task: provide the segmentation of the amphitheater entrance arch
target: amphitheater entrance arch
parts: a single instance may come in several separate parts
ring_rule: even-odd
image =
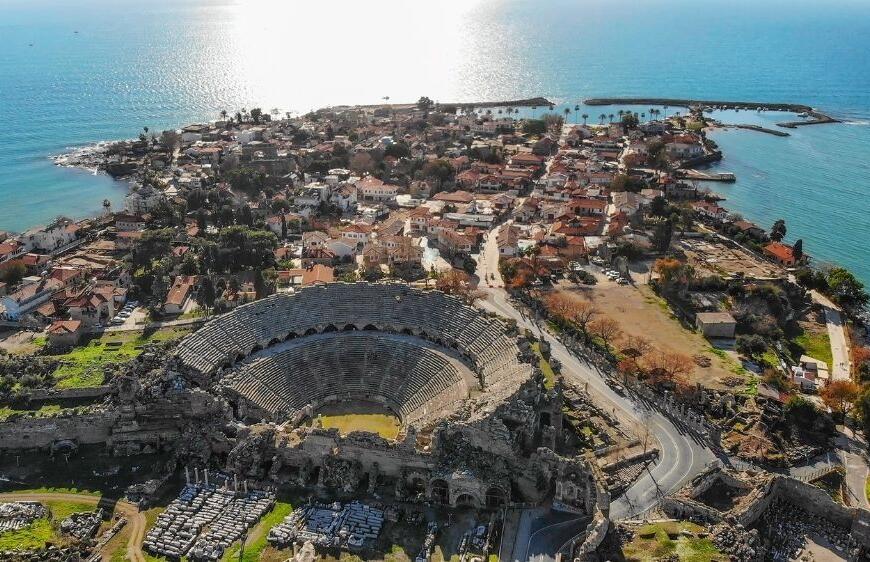
[[[421,497],[425,497],[426,487],[425,479],[420,474],[414,474],[409,476],[406,482],[406,487],[407,495],[412,498]]]
[[[333,324],[328,324],[322,331],[322,333],[329,333],[336,332],[338,331],[337,327]]]
[[[436,479],[431,482],[431,490],[430,497],[435,503],[445,505],[449,503],[449,485],[444,479]]]
[[[487,490],[485,499],[487,508],[494,509],[502,507],[506,504],[506,493],[500,488],[493,486]]]
[[[303,335],[308,336],[314,335],[318,333],[316,329],[314,328],[310,328],[304,332],[306,333]]]
[[[472,495],[468,493],[463,493],[456,496],[455,506],[459,508],[467,507],[470,508],[474,508],[478,507],[478,503],[476,498]]]
[[[353,331],[357,331],[358,328],[353,324],[348,324],[343,327],[342,331],[347,332]]]
[[[412,330],[409,328],[406,328],[402,329],[401,333],[405,335],[412,336],[414,335]]]
[[[364,331],[378,331],[379,329],[375,326],[372,324],[366,324],[363,328]]]

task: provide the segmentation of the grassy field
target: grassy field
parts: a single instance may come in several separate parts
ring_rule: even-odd
[[[109,332],[85,342],[64,354],[51,356],[63,363],[54,373],[58,388],[76,388],[103,385],[103,367],[109,364],[125,362],[137,356],[146,343],[176,340],[189,332],[183,328],[165,328],[146,335],[140,332]]]
[[[833,365],[833,359],[829,336],[827,331],[821,332],[811,332],[805,331],[793,339],[794,343],[803,350],[803,353],[816,359],[826,362],[829,368]]]
[[[549,362],[542,355],[539,342],[535,342],[532,346],[533,351],[539,356],[539,366],[545,378],[545,386],[548,390],[554,388],[556,379],[555,374]]]
[[[95,508],[88,504],[60,501],[44,502],[44,504],[51,512],[52,519],[38,519],[29,526],[19,530],[0,533],[0,551],[20,549],[27,550],[44,548],[49,544],[55,544],[64,542],[57,529],[59,522],[73,513],[91,511]]]
[[[709,538],[698,538],[697,534],[705,530],[701,527],[689,522],[662,522],[664,523],[649,524],[640,528],[632,541],[623,547],[623,553],[628,561],[649,562],[676,557],[679,561],[692,562],[714,562],[727,561],[728,557],[720,552]]]
[[[268,547],[267,536],[270,529],[278,524],[288,515],[292,512],[292,504],[278,501],[269,513],[264,516],[261,520],[249,533],[249,540],[246,546],[242,559],[243,562],[258,562],[264,550]],[[240,544],[235,544],[225,553],[222,559],[223,562],[235,562],[239,560],[239,556]]]
[[[26,414],[37,417],[44,417],[54,415],[62,410],[61,406],[54,404],[44,405],[38,409],[34,410],[20,410],[7,406],[0,406],[0,421],[5,420],[14,414]]]
[[[319,418],[323,428],[337,428],[342,435],[355,431],[365,431],[377,433],[383,438],[393,440],[397,438],[400,428],[399,421],[393,416],[385,414],[371,413],[363,414],[349,414],[321,415]]]

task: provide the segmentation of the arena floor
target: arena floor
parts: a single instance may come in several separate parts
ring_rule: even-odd
[[[317,416],[312,423],[317,424],[324,428],[336,428],[343,435],[356,431],[366,431],[376,433],[386,439],[395,440],[399,433],[401,426],[399,419],[394,415],[378,404],[362,402],[350,403],[331,404],[323,407],[317,412]]]

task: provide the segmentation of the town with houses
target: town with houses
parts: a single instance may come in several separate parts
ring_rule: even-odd
[[[286,560],[345,559],[343,551],[371,560],[560,560],[867,560],[870,552],[866,437],[870,432],[870,353],[864,321],[868,294],[845,268],[818,268],[799,240],[789,239],[785,220],[759,226],[732,212],[711,186],[734,178],[704,170],[724,155],[706,133],[715,123],[701,106],[599,113],[607,107],[586,104],[556,112],[545,98],[497,104],[439,104],[423,96],[415,104],[324,108],[300,116],[256,109],[220,113],[218,119],[103,145],[59,158],[58,164],[96,169],[130,185],[121,209],[106,201],[101,212],[84,220],[63,217],[21,233],[0,233],[0,484],[0,518],[0,560],[243,560]],[[96,487],[110,469],[120,506],[66,524],[86,530],[15,550],[3,533],[23,533],[49,516],[44,506],[65,498],[14,490]],[[366,427],[329,429],[330,418],[354,419],[354,402],[376,402],[396,415],[399,427],[392,435]],[[95,477],[80,483],[55,464],[61,461]],[[338,399],[346,410],[320,410]]]

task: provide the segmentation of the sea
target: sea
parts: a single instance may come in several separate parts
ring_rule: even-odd
[[[786,220],[789,240],[803,239],[805,250],[819,262],[844,264],[870,284],[870,2],[863,0],[565,0],[441,0],[437,2],[398,0],[136,0],[0,0],[0,230],[19,231],[61,215],[81,217],[97,212],[106,198],[119,209],[127,186],[100,174],[55,166],[49,157],[96,142],[137,136],[145,127],[154,132],[245,108],[297,113],[328,105],[414,101],[424,95],[441,102],[495,100],[547,96],[574,121],[586,112],[595,123],[600,113],[614,113],[620,108],[574,107],[588,97],[635,96],[806,103],[845,121],[841,124],[802,127],[783,138],[745,130],[724,130],[711,133],[726,155],[714,169],[736,173],[737,183],[708,185],[726,198],[725,206],[766,228],[779,218]],[[745,111],[716,114],[726,122],[774,125],[784,114]]]

